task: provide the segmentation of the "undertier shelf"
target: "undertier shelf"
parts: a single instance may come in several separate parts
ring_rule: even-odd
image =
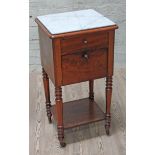
[[[90,123],[100,121],[105,119],[105,117],[104,113],[100,108],[95,101],[93,101],[88,98],[84,98],[84,99],[77,100],[64,103],[63,104],[63,117],[64,127],[65,129],[74,127]],[[56,105],[53,105],[51,109],[54,118],[57,122],[56,113]]]

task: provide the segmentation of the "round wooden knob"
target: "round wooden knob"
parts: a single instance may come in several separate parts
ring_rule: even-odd
[[[87,44],[89,42],[86,40],[84,40],[84,43]]]
[[[88,59],[88,54],[86,53],[82,56],[86,59]]]

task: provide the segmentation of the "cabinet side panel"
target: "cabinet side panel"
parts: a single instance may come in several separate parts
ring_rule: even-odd
[[[48,75],[50,79],[51,79],[53,83],[55,83],[54,70],[53,54],[52,39],[49,38],[41,28],[38,29],[39,33],[39,36],[40,48],[41,64],[42,66]]]

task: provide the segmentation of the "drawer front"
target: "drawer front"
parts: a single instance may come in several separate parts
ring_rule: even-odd
[[[107,50],[103,49],[98,49],[100,50],[92,51],[88,51],[71,54],[62,56],[62,70],[63,82],[62,80],[63,85],[71,84],[79,82],[87,81],[93,79],[101,78],[106,76],[107,72]]]
[[[98,47],[99,48],[104,47],[108,47],[108,32],[99,32],[101,33],[97,33],[82,35],[73,37],[63,38],[61,41],[62,54],[68,54],[76,52],[81,49],[89,48],[93,48],[94,46],[94,48]]]

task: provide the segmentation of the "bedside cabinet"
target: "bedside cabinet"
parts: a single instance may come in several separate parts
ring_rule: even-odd
[[[43,79],[46,102],[46,107],[48,119],[51,124],[51,118],[55,119],[57,124],[58,138],[62,147],[65,146],[64,137],[64,129],[70,128],[81,125],[89,123],[98,121],[105,120],[105,127],[107,135],[109,135],[110,123],[111,117],[110,112],[110,108],[112,92],[112,78],[113,74],[114,54],[114,41],[115,31],[118,27],[115,23],[110,20],[92,9],[84,10],[63,13],[46,15],[37,17],[35,21],[36,21],[38,25],[40,45],[41,62],[43,70]],[[63,103],[62,94],[62,86],[82,82],[89,81],[89,97],[82,99],[65,103]],[[94,80],[101,78],[106,78],[106,113],[102,112],[102,111],[94,100],[94,94],[93,90]],[[55,87],[55,105],[51,106],[50,101],[49,83],[49,79],[52,81]]]

